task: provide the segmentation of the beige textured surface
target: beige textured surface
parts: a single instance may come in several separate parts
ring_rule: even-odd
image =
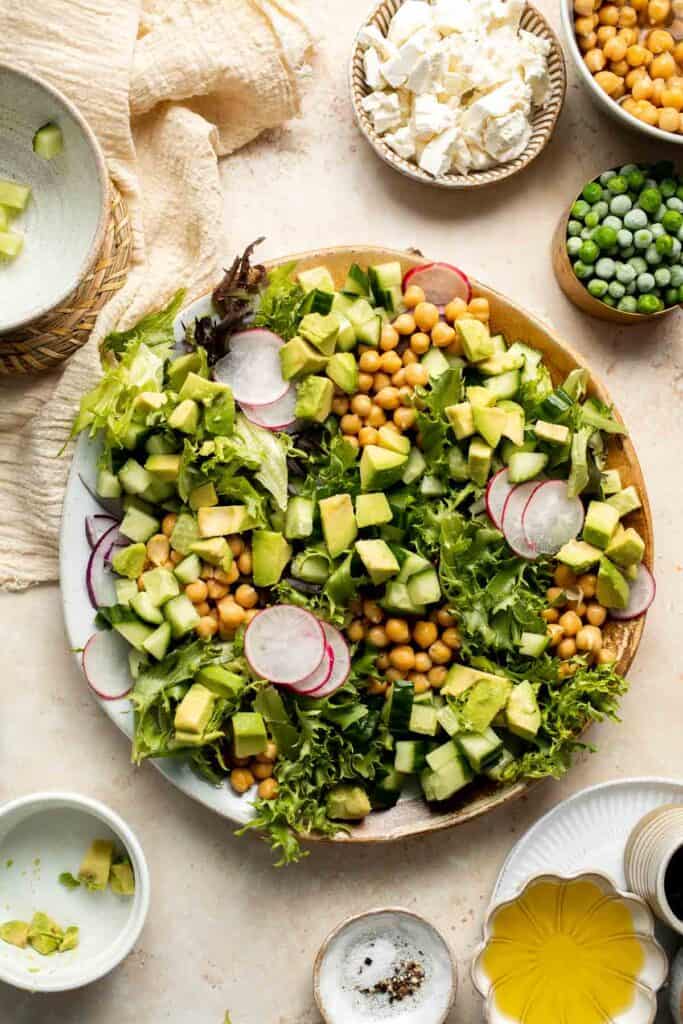
[[[466,976],[468,957],[479,936],[483,910],[499,867],[514,840],[545,810],[571,792],[598,780],[637,774],[681,775],[683,561],[681,446],[683,439],[683,319],[675,315],[653,329],[616,330],[588,319],[569,307],[552,278],[548,254],[552,229],[570,194],[591,174],[619,161],[656,155],[640,137],[623,134],[590,107],[572,78],[566,109],[551,147],[525,174],[507,185],[469,197],[443,194],[409,183],[382,165],[355,132],[347,99],[345,61],[354,31],[369,5],[363,0],[317,2],[323,45],[318,75],[301,121],[252,145],[222,165],[226,220],[231,229],[224,257],[265,231],[264,256],[330,244],[373,242],[398,246],[418,245],[427,253],[456,260],[482,280],[522,300],[553,323],[602,373],[633,431],[654,509],[659,591],[631,677],[632,690],[623,705],[623,724],[593,731],[601,753],[583,760],[563,784],[543,784],[525,802],[454,831],[385,848],[358,849],[317,847],[304,864],[274,872],[267,849],[254,840],[232,838],[230,827],[170,789],[150,766],[136,772],[129,766],[126,742],[92,703],[65,644],[57,587],[0,597],[4,710],[0,716],[1,798],[45,787],[69,787],[99,796],[123,814],[139,834],[149,858],[153,884],[151,913],[137,950],[116,974],[83,992],[38,1000],[0,988],[0,1020],[22,1024],[221,1024],[229,1007],[234,1024],[317,1024],[309,980],[314,954],[325,933],[347,914],[383,903],[404,904],[425,914],[446,933],[460,960],[461,992],[449,1024],[480,1024],[479,1008]],[[559,29],[556,0],[543,0],[539,5]]]

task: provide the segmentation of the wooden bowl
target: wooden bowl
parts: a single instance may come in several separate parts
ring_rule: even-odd
[[[631,313],[613,308],[591,295],[583,283],[576,277],[567,250],[567,226],[573,202],[559,220],[552,239],[551,250],[553,269],[560,288],[571,302],[583,311],[596,318],[625,326],[634,326],[658,319],[680,309],[679,304],[669,307],[652,314]]]
[[[397,171],[417,181],[441,188],[463,190],[491,185],[524,170],[544,149],[552,136],[564,102],[567,84],[565,59],[559,40],[550,25],[534,6],[528,2],[520,20],[520,27],[549,41],[552,46],[547,59],[551,86],[545,106],[535,111],[531,120],[532,134],[526,150],[514,160],[489,169],[464,174],[452,172],[436,177],[425,172],[416,164],[397,155],[377,132],[361,105],[362,99],[371,92],[365,81],[362,49],[357,38],[353,48],[350,71],[350,84],[353,109],[359,128],[378,156]],[[364,24],[374,24],[385,35],[391,20],[404,0],[381,0]]]
[[[332,840],[311,836],[315,841],[362,843],[390,842],[407,836],[428,833],[464,823],[518,798],[530,790],[532,782],[521,782],[502,787],[484,779],[478,779],[452,801],[439,808],[431,807],[420,798],[403,800],[390,810],[373,813],[347,833],[339,833]],[[603,383],[594,376],[584,360],[544,324],[511,300],[475,280],[471,280],[473,295],[489,299],[493,329],[511,339],[523,340],[541,351],[555,384],[560,383],[571,370],[581,366],[590,372],[589,393],[610,405],[614,405]],[[424,257],[378,247],[342,247],[295,255],[270,263],[270,267],[294,260],[301,270],[325,263],[333,276],[336,288],[341,288],[350,264],[356,262],[363,267],[392,260],[399,260],[404,271],[430,261]],[[653,522],[644,479],[633,444],[628,437],[613,437],[609,449],[609,466],[619,470],[624,486],[634,484],[640,492],[643,507],[630,520],[645,540],[645,564],[652,569],[654,556]],[[606,641],[617,653],[617,670],[624,675],[633,663],[643,632],[645,616],[633,621],[609,621],[605,628]]]

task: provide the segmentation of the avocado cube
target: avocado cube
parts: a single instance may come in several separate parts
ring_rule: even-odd
[[[142,578],[145,592],[156,607],[160,607],[173,597],[177,596],[180,592],[179,583],[173,571],[159,567],[143,573]]]
[[[480,372],[489,377],[501,375],[518,369],[522,367],[524,363],[524,358],[519,352],[511,351],[504,351],[502,352],[494,352],[493,356],[485,360],[478,363],[477,368]]]
[[[213,713],[215,705],[215,694],[199,683],[194,682],[176,708],[174,719],[174,729],[178,731],[200,735],[204,733]]]
[[[393,514],[385,493],[375,493],[359,494],[356,499],[356,522],[360,529],[372,526],[385,524],[392,521]]]
[[[603,471],[601,475],[600,486],[603,497],[611,496],[618,493],[622,490],[622,484],[619,470],[615,469],[608,469]]]
[[[466,387],[466,395],[467,401],[471,406],[490,407],[496,404],[496,394],[488,388],[476,385]]]
[[[167,369],[167,376],[170,388],[176,392],[180,391],[189,373],[199,371],[202,365],[202,360],[199,352],[193,352],[188,354],[180,356],[171,362]]]
[[[315,504],[312,499],[299,496],[294,496],[289,499],[286,512],[284,533],[288,540],[308,538],[313,532],[313,525]]]
[[[619,570],[607,557],[603,556],[600,560],[598,572],[597,587],[597,596],[599,603],[608,608],[624,609],[628,606],[629,596],[629,586],[627,581]]]
[[[455,327],[467,360],[475,363],[484,361],[493,355],[495,346],[487,326],[481,322],[472,318],[463,317],[455,321]]]
[[[190,508],[196,511],[200,508],[207,507],[213,507],[218,505],[219,499],[212,481],[205,484],[201,485],[193,490],[189,496],[189,502]]]
[[[116,895],[127,896],[132,896],[135,892],[135,880],[132,865],[126,861],[112,864],[110,875],[110,888]],[[65,947],[63,941],[60,951]],[[67,935],[70,930],[71,929],[67,929]]]
[[[213,566],[218,566],[227,572],[230,570],[233,560],[232,552],[225,537],[213,537],[207,539],[195,541],[191,546],[191,553],[196,555],[204,561]]]
[[[218,665],[209,665],[199,671],[196,677],[196,682],[202,685],[218,697],[232,699],[243,691],[247,682],[241,677],[231,672],[222,666]]]
[[[359,820],[367,816],[371,810],[371,805],[365,790],[360,786],[343,783],[337,785],[330,790],[327,799],[327,816],[333,820]]]
[[[178,478],[182,457],[178,454],[159,454],[149,456],[146,461],[145,466],[146,470],[154,475],[163,481],[170,482],[175,482]]]
[[[506,709],[506,725],[510,732],[524,740],[531,741],[536,737],[541,725],[541,714],[532,684],[525,680],[512,687]]]
[[[624,529],[620,524],[605,552],[608,557],[620,567],[627,568],[632,565],[637,565],[642,561],[645,549],[645,544],[639,533],[633,528]]]
[[[305,378],[298,387],[295,414],[297,418],[312,420],[316,422],[324,422],[330,414],[334,392],[334,385],[330,379],[312,375]]]
[[[484,732],[502,709],[506,707],[513,683],[508,678],[491,676],[478,681],[469,689],[464,709],[465,718],[471,729],[476,732]]]
[[[295,336],[280,349],[280,359],[282,375],[285,380],[290,380],[323,370],[327,363],[328,357],[318,352],[309,343],[299,336]]]
[[[126,493],[131,494],[138,495],[145,491],[152,481],[152,479],[147,471],[135,460],[131,458],[126,461],[119,471],[118,477],[121,484]]]
[[[235,757],[249,757],[262,753],[267,748],[268,740],[264,719],[259,712],[237,712],[231,718]]]
[[[558,561],[566,565],[576,573],[581,573],[585,572],[600,560],[602,553],[600,549],[584,541],[572,540],[565,544],[555,556]]]
[[[232,391],[228,385],[207,379],[191,371],[184,380],[178,396],[181,402],[187,399],[192,399],[205,405],[209,405],[217,398],[226,395],[232,395]]]
[[[164,605],[163,612],[172,629],[173,637],[179,638],[194,630],[200,619],[195,607],[185,594],[180,594],[169,601]]]
[[[408,456],[411,449],[410,439],[387,426],[381,426],[378,432],[378,442],[379,446],[393,452],[403,455]]]
[[[323,499],[319,502],[320,515],[323,533],[330,557],[335,558],[350,547],[353,543],[357,535],[357,527],[351,497],[347,494],[342,494]]]
[[[565,425],[538,420],[533,427],[535,433],[538,440],[557,445],[566,445],[570,439],[570,429]]]
[[[373,583],[379,586],[392,576],[397,575],[399,571],[399,563],[384,540],[362,540],[356,541],[355,548]]]
[[[0,940],[22,949],[26,947],[30,930],[30,924],[20,921],[9,921],[0,925]]]
[[[360,462],[360,469],[361,487],[363,491],[372,491],[383,490],[400,480],[408,459],[407,455],[398,453],[376,445],[368,445],[364,447]]]
[[[39,953],[46,956],[55,953],[58,949],[64,936],[64,932],[57,923],[42,912],[36,912],[33,916],[28,935],[28,944]]]
[[[115,553],[112,559],[112,567],[117,574],[131,579],[137,579],[142,572],[147,556],[145,543],[135,543],[119,550]]]
[[[85,855],[78,872],[78,877],[89,889],[102,890],[106,888],[109,878],[113,854],[114,845],[112,841],[97,839],[92,842]]]
[[[514,402],[504,400],[499,403],[499,408],[504,410],[506,415],[506,421],[502,432],[503,436],[507,438],[515,445],[520,446],[524,444],[525,430],[525,414],[523,409]]]
[[[254,584],[259,587],[273,586],[278,583],[284,570],[292,555],[292,547],[280,532],[264,530],[255,530],[252,534],[253,578]]]
[[[171,548],[175,551],[184,556],[189,555],[192,544],[199,539],[199,534],[197,520],[193,515],[186,513],[179,513],[173,530],[170,539]]]
[[[136,410],[146,414],[146,413],[158,411],[167,401],[167,396],[162,392],[148,391],[138,393],[133,402],[133,406]]]
[[[619,517],[622,518],[626,515],[641,508],[642,504],[636,487],[631,485],[608,498],[606,503],[617,510]]]
[[[191,399],[186,399],[179,403],[168,418],[168,424],[171,428],[187,434],[192,434],[196,431],[199,420],[199,406],[195,400]]]
[[[468,452],[468,472],[471,480],[479,486],[485,486],[490,471],[493,454],[493,450],[481,437],[475,436],[471,440]]]
[[[463,440],[475,434],[475,427],[473,411],[475,407],[469,402],[463,402],[445,408],[445,413],[454,431],[455,435],[458,440]]]
[[[496,407],[473,407],[473,417],[475,429],[493,449],[498,445],[507,423],[507,415],[504,410]]]
[[[246,506],[240,505],[232,506],[200,507],[197,514],[198,531],[201,538],[223,536],[241,533],[251,528],[255,525],[248,513]]]
[[[302,319],[299,325],[299,332],[302,338],[307,341],[323,354],[330,357],[333,353],[339,333],[340,323],[339,317],[333,313],[322,315],[318,313],[308,313]]]
[[[615,532],[619,519],[618,510],[604,502],[596,501],[590,501],[584,524],[582,536],[584,541],[602,549],[606,548]]]
[[[456,664],[451,666],[448,672],[445,683],[440,692],[445,696],[450,696],[459,697],[486,674],[477,670],[463,665]]]
[[[142,642],[142,648],[157,660],[162,660],[168,651],[172,637],[171,625],[167,622],[163,622]]]
[[[330,357],[326,367],[326,374],[340,389],[350,394],[354,394],[358,389],[358,380],[359,376],[358,367],[355,356],[350,352],[338,352]]]
[[[303,290],[307,293],[315,289],[330,293],[335,293],[335,288],[333,279],[328,269],[323,266],[308,269],[297,273],[297,279]]]

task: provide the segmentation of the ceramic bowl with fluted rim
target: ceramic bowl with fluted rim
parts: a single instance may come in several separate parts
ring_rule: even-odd
[[[574,875],[562,876],[551,873],[533,875],[510,898],[493,904],[488,911],[484,928],[484,938],[476,952],[472,964],[472,978],[474,986],[485,1001],[485,1024],[514,1024],[511,1018],[500,1010],[496,1002],[494,984],[487,972],[484,964],[486,952],[494,938],[493,930],[496,917],[502,911],[519,903],[530,888],[540,883],[551,883],[563,888],[579,882],[591,883],[603,893],[603,898],[586,910],[586,920],[606,904],[616,901],[628,910],[632,920],[633,936],[640,944],[643,952],[643,963],[639,971],[633,975],[634,997],[631,1005],[617,1014],[604,1019],[604,1024],[653,1024],[657,1010],[656,994],[664,983],[668,970],[668,962],[665,953],[654,937],[654,918],[646,902],[637,895],[620,890],[608,876],[600,872],[582,872]],[[516,1024],[524,1024],[526,1013],[523,1017]],[[598,969],[596,956],[594,970]]]
[[[90,127],[75,106],[60,92],[42,79],[0,62],[0,177],[31,186],[31,194],[25,211],[13,219],[11,227],[24,236],[23,249],[14,260],[0,260],[0,346],[3,335],[22,328],[63,306],[95,266],[103,246],[108,214],[108,177],[102,151]],[[50,161],[33,153],[33,136],[45,123],[56,123],[62,131],[64,149]]]
[[[437,176],[430,175],[415,163],[396,154],[377,131],[362,106],[362,101],[372,90],[366,85],[363,63],[363,51],[357,36],[353,46],[350,69],[350,87],[353,111],[360,130],[380,158],[400,173],[422,183],[446,189],[465,190],[494,184],[523,170],[545,149],[553,134],[564,103],[567,85],[564,55],[556,34],[541,13],[531,4],[527,2],[520,20],[521,28],[548,41],[551,47],[548,56],[548,71],[550,79],[550,90],[544,106],[534,109],[530,120],[532,132],[528,145],[522,154],[513,160],[484,170],[464,174],[454,171]],[[373,24],[386,36],[392,17],[405,0],[381,0],[360,28]]]

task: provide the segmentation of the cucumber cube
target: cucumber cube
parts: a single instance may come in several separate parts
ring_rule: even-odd
[[[186,557],[175,567],[174,572],[177,579],[181,584],[186,585],[199,579],[201,572],[201,559],[195,554],[191,554]]]
[[[113,499],[120,498],[122,491],[121,485],[116,475],[105,469],[101,469],[98,473],[96,485],[96,491],[99,496],[104,498]]]
[[[172,632],[169,622],[163,622],[143,643],[143,648],[157,660],[162,660],[165,656],[170,645]]]
[[[153,625],[160,625],[163,621],[163,615],[148,593],[141,591],[130,599],[130,606],[142,620]]]
[[[413,605],[424,605],[438,602],[441,598],[441,592],[437,573],[432,567],[414,575],[409,579],[407,583],[409,598]]]
[[[114,584],[117,604],[125,606],[130,606],[131,599],[139,593],[137,581],[129,579],[117,579]]]
[[[139,543],[145,543],[153,535],[158,531],[159,525],[158,520],[138,508],[131,506],[127,510],[119,528],[121,533],[133,541]]]
[[[163,610],[164,615],[170,624],[173,636],[179,638],[184,636],[195,628],[199,621],[200,617],[191,601],[185,594],[180,594],[166,603]]]
[[[149,488],[153,481],[153,476],[134,459],[128,459],[119,472],[119,480],[124,490],[129,494],[139,495]]]
[[[525,482],[535,478],[541,473],[547,464],[548,460],[548,456],[544,453],[532,452],[516,452],[511,455],[508,466],[508,477],[510,482],[515,484]]]

